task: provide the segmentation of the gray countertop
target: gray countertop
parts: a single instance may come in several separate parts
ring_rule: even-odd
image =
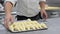
[[[46,25],[47,23],[48,29],[47,30],[43,30],[35,31],[28,32],[16,33],[12,33],[8,31],[4,30],[0,30],[0,34],[60,34],[60,18],[50,18],[52,19],[47,19]],[[40,21],[39,19],[38,22]]]

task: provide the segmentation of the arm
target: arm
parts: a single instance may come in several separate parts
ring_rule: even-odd
[[[10,2],[6,2],[5,5],[4,9],[5,7],[5,15],[4,24],[7,30],[9,28],[8,24],[10,23],[8,22],[13,22],[13,19],[11,13],[12,8],[12,4]]]
[[[11,14],[12,9],[13,7],[17,1],[18,0],[5,0],[4,5],[5,3],[5,12],[6,16],[7,14]]]
[[[12,25],[13,21],[13,18],[11,14],[12,8],[14,6],[15,2],[15,0],[5,0],[5,8],[4,6],[5,10],[5,15],[4,24],[7,29],[9,28],[8,24],[9,24],[10,21]]]
[[[13,6],[11,3],[12,2],[6,2],[5,5],[5,15],[11,15],[11,11]]]
[[[44,1],[40,1],[39,3],[41,10],[45,10],[45,2]]]

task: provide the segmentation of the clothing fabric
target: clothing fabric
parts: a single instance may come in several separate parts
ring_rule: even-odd
[[[17,15],[17,17],[16,15],[17,21],[22,20],[28,20],[26,19],[37,20],[42,19],[40,12],[35,16],[31,17],[21,16]]]
[[[12,3],[14,7],[15,3],[18,3],[16,5],[17,9],[16,7],[17,15],[23,16],[30,17],[36,16],[40,11],[38,8],[39,6],[39,2],[43,1],[46,2],[46,0],[5,0],[5,3],[8,1]]]

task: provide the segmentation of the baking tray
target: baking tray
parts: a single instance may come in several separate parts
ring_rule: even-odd
[[[32,30],[34,29],[30,30],[20,31],[12,31],[9,29],[7,30],[13,33],[17,33],[26,32],[34,31],[43,30],[47,30],[48,28],[49,27],[45,28],[44,27],[41,29],[42,28],[38,29]],[[43,22],[44,23],[47,27],[46,23]],[[16,22],[20,22],[22,21],[18,21]],[[25,21],[27,20],[22,20]],[[39,22],[39,24],[40,24],[40,23]],[[42,23],[42,22],[41,22],[41,23]]]
[[[8,29],[9,32],[13,33],[18,33],[27,32],[36,31],[47,30],[49,28],[45,28],[43,29],[39,29],[33,30],[21,31],[14,31],[12,32],[12,31]]]

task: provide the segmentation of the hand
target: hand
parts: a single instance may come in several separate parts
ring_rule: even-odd
[[[10,21],[12,23],[13,23],[13,19],[12,15],[6,15],[4,21],[4,25],[6,28],[7,29],[10,27],[8,26]]]
[[[45,10],[43,9],[41,9],[41,16],[43,19],[47,19],[48,17],[48,16]]]

